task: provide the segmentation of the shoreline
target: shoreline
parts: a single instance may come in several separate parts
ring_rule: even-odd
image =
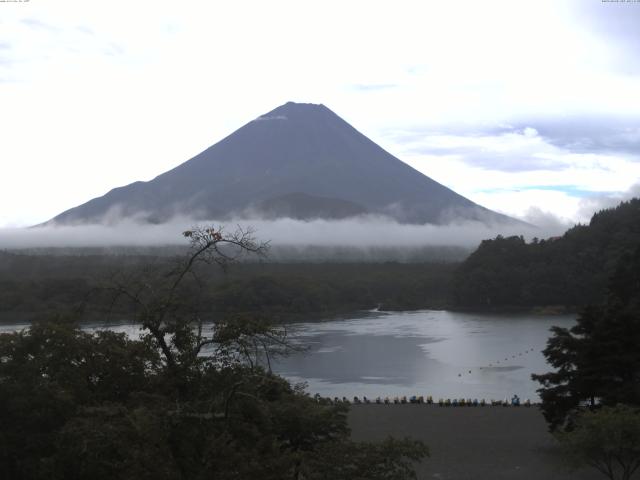
[[[518,306],[507,306],[485,307],[476,306],[472,307],[466,307],[451,305],[446,308],[448,311],[464,313],[495,314],[528,314],[544,316],[549,315],[561,315],[578,314],[583,307],[578,306],[558,305],[545,305],[524,307]]]

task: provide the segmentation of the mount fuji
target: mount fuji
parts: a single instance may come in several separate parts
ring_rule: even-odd
[[[339,219],[368,214],[386,216],[403,223],[438,224],[469,220],[490,224],[515,224],[520,222],[476,204],[412,168],[379,146],[323,105],[289,102],[251,121],[225,138],[189,160],[147,182],[136,182],[113,190],[56,216],[46,224],[72,224],[105,223],[114,218],[133,218],[152,223],[163,223],[175,216],[185,215],[195,219],[221,220],[242,217],[314,219],[319,218]]]

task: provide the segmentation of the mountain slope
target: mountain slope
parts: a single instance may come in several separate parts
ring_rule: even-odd
[[[260,210],[260,206],[294,194],[306,194],[305,210],[309,212],[325,211],[327,201],[353,206],[352,210],[388,215],[402,222],[417,223],[446,223],[451,220],[478,220],[488,223],[508,223],[514,220],[481,207],[408,166],[367,138],[323,105],[299,104],[289,102],[252,121],[190,160],[148,182],[137,182],[111,191],[105,195],[62,213],[53,219],[54,223],[102,222],[111,217],[138,217],[151,222],[163,222],[175,215],[186,215],[202,219],[226,219],[245,211]],[[306,219],[306,213],[288,209],[292,216]],[[314,198],[320,203],[316,207],[308,204]]]
[[[285,217],[303,220],[311,218],[340,219],[352,217],[368,213],[365,208],[355,203],[344,200],[338,199],[314,196],[298,192],[293,193],[271,198],[259,203],[252,212],[265,219],[272,219]]]

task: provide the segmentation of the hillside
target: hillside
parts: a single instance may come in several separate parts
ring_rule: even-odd
[[[492,240],[485,240],[456,271],[454,282],[454,301],[457,306],[475,308],[528,307],[558,305],[577,307],[590,303],[596,303],[603,300],[608,279],[612,274],[618,261],[624,256],[632,253],[640,243],[640,199],[636,198],[610,209],[601,211],[593,215],[589,225],[578,225],[570,229],[561,237],[527,242],[521,237],[498,237]]]

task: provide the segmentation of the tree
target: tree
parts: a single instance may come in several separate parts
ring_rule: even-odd
[[[197,298],[208,291],[199,274],[199,268],[213,262],[224,267],[244,253],[262,253],[266,246],[255,242],[251,233],[240,229],[227,237],[221,229],[196,228],[183,233],[192,242],[190,252],[168,271],[146,268],[130,275],[113,277],[104,291],[110,294],[110,306],[123,299],[133,304],[143,335],[139,341],[111,332],[84,333],[72,318],[35,324],[25,331],[0,336],[0,469],[13,479],[205,479],[293,479],[314,478],[351,479],[360,468],[370,480],[414,478],[412,463],[428,455],[422,442],[407,440],[374,444],[350,442],[346,406],[320,405],[299,387],[270,372],[270,357],[290,349],[284,327],[271,325],[267,318],[233,316],[217,321],[210,333],[205,330]]]
[[[79,415],[84,407],[99,405],[129,403],[136,392],[152,389],[161,362],[158,353],[148,342],[131,340],[124,335],[105,330],[91,334],[81,331],[69,318],[53,317],[51,321],[34,323],[29,329],[16,333],[0,335],[0,469],[7,478],[52,478],[59,445],[59,434],[66,425]]]
[[[543,412],[552,429],[563,427],[571,428],[574,415],[585,405],[594,408],[601,404],[611,406],[621,403],[640,406],[640,351],[638,347],[640,340],[640,246],[633,255],[624,256],[619,263],[615,275],[611,278],[607,300],[603,306],[587,306],[578,318],[576,325],[569,329],[556,327],[552,328],[553,335],[548,341],[544,354],[556,371],[531,377],[543,385],[538,391],[542,399]]]
[[[201,313],[198,308],[197,293],[201,293],[204,287],[198,275],[197,266],[215,264],[224,269],[245,254],[265,255],[269,243],[258,243],[255,239],[252,230],[239,227],[232,234],[227,234],[222,227],[216,229],[199,227],[183,232],[183,236],[189,240],[190,247],[185,257],[176,262],[175,267],[167,272],[159,272],[148,268],[124,278],[115,275],[104,289],[114,293],[111,302],[112,306],[119,300],[125,299],[133,304],[141,328],[146,331],[161,351],[168,368],[173,371],[197,361],[202,348],[216,341],[212,338],[203,334]]]
[[[620,405],[615,407],[606,407],[594,412],[585,412],[577,417],[575,427],[572,431],[559,433],[556,435],[568,457],[577,466],[588,465],[596,469],[611,480],[629,480],[634,473],[640,466],[640,411],[626,406]]]

